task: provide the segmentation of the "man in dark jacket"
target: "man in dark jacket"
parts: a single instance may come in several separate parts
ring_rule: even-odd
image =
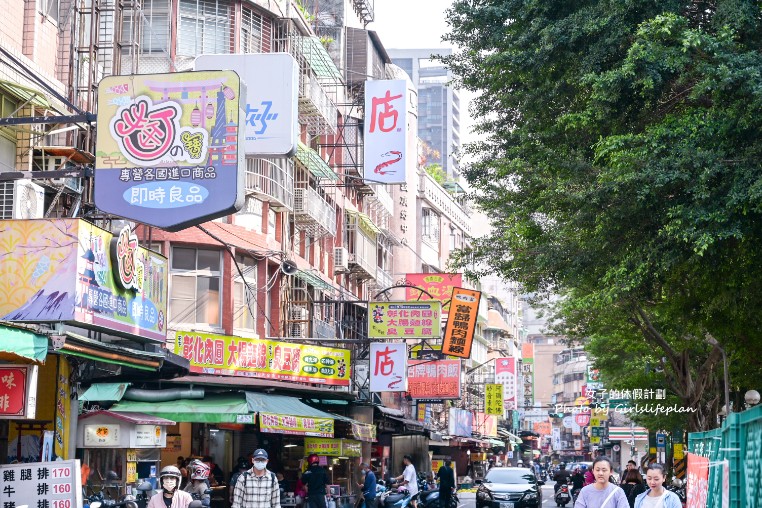
[[[451,502],[453,490],[455,486],[455,482],[454,471],[451,466],[452,462],[451,460],[446,460],[437,473],[437,477],[439,481],[439,492],[440,508],[449,508]]]
[[[366,508],[376,508],[377,504],[377,480],[375,475],[370,467],[367,463],[361,463],[360,468],[364,481],[360,485],[362,488],[362,493]]]
[[[307,489],[307,498],[308,508],[326,508],[326,496],[328,493],[328,477],[324,468],[319,465],[319,458],[316,454],[312,454],[308,458],[309,469],[302,475],[302,481]]]

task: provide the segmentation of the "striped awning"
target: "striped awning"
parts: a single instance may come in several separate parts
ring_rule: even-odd
[[[336,173],[316,151],[299,141],[296,158],[315,178],[336,181],[338,180],[338,176]]]
[[[647,428],[643,427],[609,427],[609,441],[620,440],[626,440],[647,441],[649,432]]]

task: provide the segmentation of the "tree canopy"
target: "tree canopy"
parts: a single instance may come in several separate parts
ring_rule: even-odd
[[[621,381],[629,365],[604,351],[619,344],[664,365],[661,380],[684,405],[700,409],[687,422],[689,430],[712,428],[723,396],[717,385],[722,373],[722,349],[730,355],[733,386],[739,390],[761,386],[762,326],[762,65],[762,12],[754,0],[602,0],[598,1],[456,0],[447,14],[451,32],[445,37],[461,49],[443,59],[458,77],[458,85],[478,94],[471,108],[484,139],[465,148],[474,159],[464,173],[476,191],[478,205],[491,219],[495,232],[463,251],[457,262],[472,276],[479,275],[473,266],[485,266],[539,294],[555,292],[563,296],[559,309],[567,334],[589,340],[604,376]]]

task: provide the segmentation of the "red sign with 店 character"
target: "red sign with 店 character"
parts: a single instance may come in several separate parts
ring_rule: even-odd
[[[462,288],[453,288],[453,294],[444,335],[442,352],[447,355],[465,358],[469,358],[471,353],[472,345],[478,314],[481,292]]]
[[[4,367],[0,369],[0,416],[23,416],[26,408],[26,399],[27,367]]]

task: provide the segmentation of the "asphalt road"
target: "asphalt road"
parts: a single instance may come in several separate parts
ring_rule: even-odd
[[[552,481],[551,484],[542,487],[542,508],[551,508],[556,506],[556,504],[553,500],[553,495],[554,491]],[[460,503],[458,508],[475,508],[475,493],[461,493],[459,495]],[[567,505],[567,508],[571,508],[572,505]]]

